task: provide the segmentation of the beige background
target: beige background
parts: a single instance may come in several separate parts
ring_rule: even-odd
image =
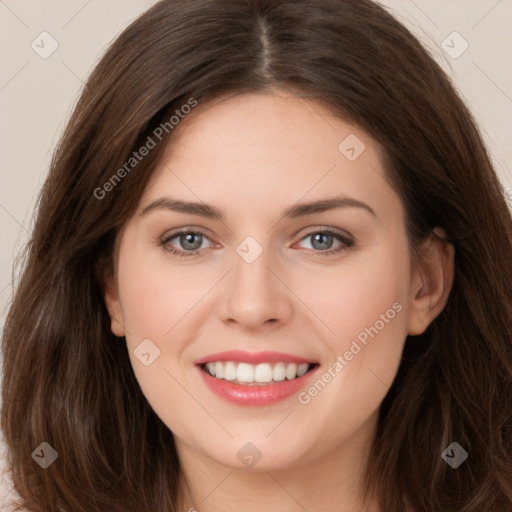
[[[52,152],[79,93],[84,80],[110,41],[135,17],[155,2],[151,0],[0,0],[0,33],[2,52],[0,71],[1,148],[0,187],[0,230],[2,237],[0,248],[0,329],[4,325],[6,311],[11,295],[12,260],[27,239],[31,224],[31,217],[37,194],[45,178]],[[386,0],[380,2],[417,35],[449,74],[476,117],[503,183],[512,197],[512,46],[509,23],[512,19],[512,2],[507,0]],[[48,59],[43,59],[31,48],[31,44],[45,30],[58,42],[58,48]],[[442,42],[456,30],[470,46],[456,59],[443,52]],[[11,493],[9,481],[6,477],[0,484],[0,511]],[[461,48],[462,40],[447,38],[453,52]],[[0,446],[0,470],[4,459]],[[31,451],[36,447],[26,447]]]

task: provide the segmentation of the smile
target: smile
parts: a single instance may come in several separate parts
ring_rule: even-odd
[[[255,385],[267,384],[273,382],[281,382],[285,380],[293,380],[306,374],[314,365],[307,363],[298,364],[281,362],[273,363],[262,363],[255,365],[247,363],[237,363],[232,361],[224,362],[210,362],[203,365],[203,369],[208,372],[211,376],[216,378],[234,382],[238,384]]]
[[[288,354],[267,351],[256,353],[234,350],[211,355],[195,362],[202,378],[208,388],[216,395],[226,401],[239,406],[261,406],[270,405],[281,401],[299,392],[307,383],[320,365],[314,361]]]

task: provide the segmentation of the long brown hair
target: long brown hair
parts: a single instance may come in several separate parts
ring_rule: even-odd
[[[173,511],[180,488],[180,467],[172,433],[151,409],[134,378],[125,343],[110,332],[110,320],[103,300],[102,279],[112,268],[113,246],[117,233],[134,211],[165,144],[172,139],[172,128],[165,129],[155,148],[119,180],[112,178],[161,125],[191,100],[201,102],[222,95],[284,88],[328,105],[332,111],[366,131],[384,147],[387,177],[404,202],[412,254],[436,226],[443,228],[455,250],[455,281],[446,307],[422,336],[408,337],[397,377],[382,405],[378,430],[367,471],[367,484],[385,512],[465,512],[512,510],[512,219],[501,187],[473,118],[444,73],[414,36],[378,4],[368,0],[162,0],[138,18],[114,41],[89,78],[53,158],[49,174],[39,198],[36,220],[3,333],[3,380],[1,426],[6,440],[13,483],[25,509],[35,512]],[[469,459],[454,470],[440,457],[443,450],[455,440],[468,452]],[[30,455],[44,441],[57,450],[58,460],[43,471]]]

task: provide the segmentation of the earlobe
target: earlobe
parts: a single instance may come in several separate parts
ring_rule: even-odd
[[[125,335],[125,331],[121,324],[115,319],[116,318],[111,317],[111,331],[118,337],[122,337]]]
[[[113,334],[119,337],[123,337],[125,334],[124,324],[122,310],[117,290],[111,279],[110,279],[105,283],[104,294],[104,300],[111,319],[111,330]]]
[[[437,228],[433,231],[437,236],[432,235],[426,242],[413,272],[408,330],[408,335],[418,335],[423,333],[434,319],[441,313],[447,302],[453,284],[454,276],[455,252],[453,245],[446,241],[446,234],[441,228]]]

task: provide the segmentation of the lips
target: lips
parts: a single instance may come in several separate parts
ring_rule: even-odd
[[[210,355],[195,362],[206,385],[218,396],[237,405],[257,406],[268,405],[281,401],[299,391],[311,377],[319,365],[315,361],[289,354],[268,351],[255,353],[233,350]]]

